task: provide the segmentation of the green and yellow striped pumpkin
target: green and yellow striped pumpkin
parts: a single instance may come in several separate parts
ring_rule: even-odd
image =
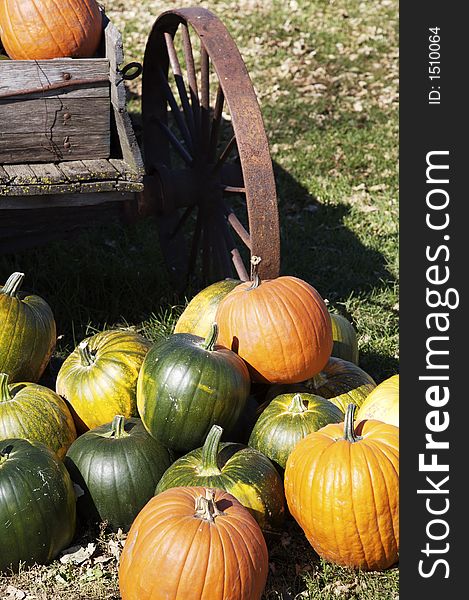
[[[215,424],[209,432],[203,447],[192,451],[175,461],[162,476],[156,488],[156,494],[173,487],[188,486],[203,486],[222,489],[236,497],[251,513],[264,531],[275,531],[281,527],[284,517],[284,501],[283,482],[275,467],[267,457],[255,449],[236,443],[219,443],[224,429]]]
[[[82,341],[63,363],[57,376],[56,391],[67,400],[73,409],[73,414],[78,430],[82,432],[110,422],[117,413],[125,417],[137,416],[136,394],[137,378],[144,359],[152,343],[135,332],[128,330],[109,330],[97,334]]]
[[[32,382],[37,382],[46,368],[56,344],[56,325],[52,311],[48,304],[39,296],[20,292],[25,273],[14,272],[0,289],[0,372],[7,373],[11,382],[25,381]]]
[[[0,440],[12,438],[18,438],[41,442],[51,449],[59,459],[63,459],[69,447],[76,438],[76,430],[71,413],[63,399],[51,389],[34,383],[20,383],[8,384],[8,375],[0,372]]]

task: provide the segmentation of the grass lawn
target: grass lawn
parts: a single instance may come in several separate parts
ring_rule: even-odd
[[[313,284],[334,310],[350,318],[359,332],[360,364],[378,383],[398,371],[398,73],[398,2],[391,0],[255,0],[195,2],[140,0],[104,0],[106,11],[123,34],[127,61],[143,59],[144,46],[153,21],[164,10],[180,6],[201,4],[221,17],[239,46],[259,98],[275,167],[281,228],[282,274],[296,275]],[[176,295],[166,276],[153,223],[149,219],[127,229],[117,225],[88,231],[72,242],[60,242],[18,254],[0,256],[0,282],[15,270],[26,272],[25,287],[47,299],[55,314],[60,337],[56,354],[65,356],[84,336],[108,326],[131,325],[153,339],[168,334],[187,299]],[[269,540],[270,570],[264,600],[331,599],[393,600],[398,598],[398,568],[381,573],[359,573],[319,560],[294,522],[289,521],[281,537]],[[118,599],[116,564],[121,541],[118,536],[80,530],[76,545],[96,544],[93,553],[80,564],[55,562],[51,565],[22,571],[17,575],[0,578],[0,599]],[[131,82],[133,98],[129,105],[138,128],[140,82]]]

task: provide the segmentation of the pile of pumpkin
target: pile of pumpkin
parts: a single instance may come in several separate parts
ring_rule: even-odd
[[[55,348],[56,329],[52,310],[39,296],[20,292],[24,274],[14,272],[0,290],[0,571],[17,568],[20,563],[48,563],[74,539],[77,515],[84,523],[106,521],[110,528],[129,531],[119,564],[119,584],[123,600],[155,600],[161,598],[256,600],[261,597],[267,578],[268,558],[266,538],[274,543],[289,510],[319,556],[342,565],[369,570],[384,570],[398,561],[398,374],[378,385],[359,367],[356,331],[346,318],[330,313],[318,292],[306,282],[289,275],[261,282],[254,259],[252,281],[223,280],[196,294],[180,317],[173,334],[153,343],[131,330],[109,330],[87,338],[64,360],[56,378],[56,389],[37,384]]]

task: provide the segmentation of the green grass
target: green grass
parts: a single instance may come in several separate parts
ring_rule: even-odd
[[[154,19],[164,10],[178,6],[202,4],[220,16],[238,44],[259,97],[275,169],[281,228],[282,273],[300,276],[314,285],[332,308],[352,320],[359,334],[360,364],[378,382],[398,371],[398,195],[397,2],[386,0],[370,3],[357,0],[256,0],[166,3],[152,0],[106,0],[107,11],[123,33],[127,60],[142,60],[145,42]],[[74,241],[0,257],[0,281],[16,269],[26,272],[25,287],[45,297],[54,309],[60,337],[57,353],[65,356],[83,336],[108,326],[125,325],[134,327],[152,339],[169,333],[186,300],[174,293],[165,274],[154,224],[149,220],[127,228],[116,225],[87,232]],[[398,598],[398,568],[381,573],[359,573],[319,560],[294,522],[289,521],[281,538],[269,540],[270,572],[264,600],[331,599],[389,600]],[[118,598],[115,560],[102,565],[104,576],[86,571],[96,566],[91,558],[88,566],[66,567],[73,572],[63,579],[57,577],[60,564],[24,571],[18,576],[0,578],[0,599],[10,584],[40,598]],[[137,119],[139,106],[134,99],[129,105]],[[139,83],[132,81],[131,88],[138,98]]]

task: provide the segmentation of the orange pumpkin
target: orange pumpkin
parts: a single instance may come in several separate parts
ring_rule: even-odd
[[[355,430],[353,425],[355,405],[351,404],[347,409],[345,423],[328,425],[300,441],[288,458],[285,473],[285,491],[290,512],[304,531],[307,538],[317,553],[322,557],[337,564],[367,570],[384,570],[397,562],[399,545],[399,470],[398,427],[378,421],[370,420],[361,422]]]
[[[93,56],[100,42],[103,28],[101,11],[96,0],[0,0],[0,35],[4,47],[10,58],[38,60],[65,57],[79,58]]]
[[[301,279],[290,276],[282,276],[275,279],[262,281],[255,271],[252,282],[239,284],[220,302],[216,317],[219,327],[219,343],[237,352],[247,363],[253,381],[267,383],[296,383],[312,377],[324,367],[330,356],[333,345],[331,319],[324,301],[318,292],[310,285]]]
[[[141,511],[132,525],[122,552],[119,568],[119,583],[122,600],[260,600],[266,582],[268,570],[268,556],[266,544],[259,526],[249,512],[231,495],[221,490],[201,487],[175,487],[167,490],[152,498]]]

